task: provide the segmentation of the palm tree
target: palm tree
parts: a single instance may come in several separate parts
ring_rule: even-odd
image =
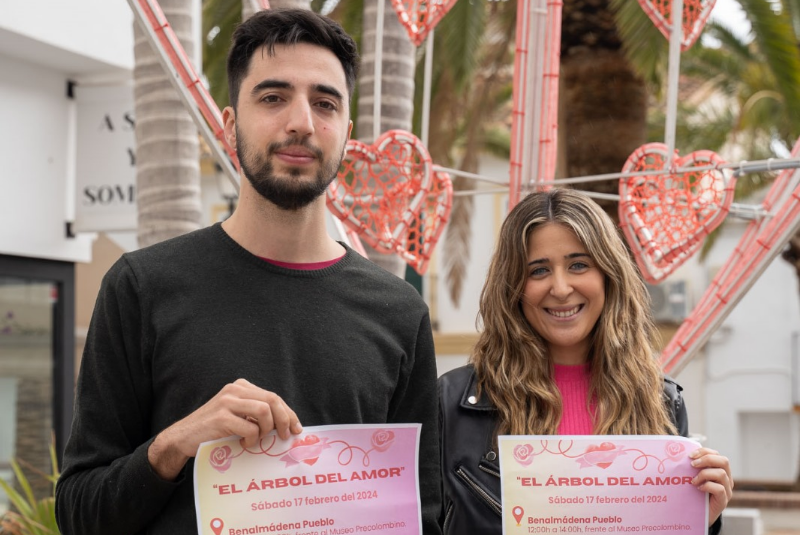
[[[558,172],[560,176],[570,177],[619,172],[629,155],[646,141],[648,96],[645,78],[636,72],[623,51],[623,45],[612,6],[615,0],[601,0],[590,2],[583,0],[564,0],[562,13],[560,115],[559,121],[560,161],[565,163]],[[581,187],[587,190],[615,194],[619,191],[617,181],[593,182]],[[618,219],[616,202],[598,201],[614,220]],[[641,11],[637,2],[616,1],[630,5]]]
[[[355,137],[362,142],[371,143],[382,133],[392,129],[411,130],[413,110],[415,55],[415,47],[409,40],[403,27],[394,12],[390,0],[364,0],[360,49],[361,55],[361,70],[358,83],[357,113],[355,117]],[[379,1],[383,2],[384,12],[382,27],[382,41],[380,111],[379,132],[374,132],[374,111],[376,79],[375,75]],[[371,260],[399,277],[404,278],[406,270],[405,262],[396,254],[388,255],[382,254],[371,248],[368,244],[363,244]]]
[[[484,152],[508,159],[510,151],[510,119],[513,73],[513,53],[516,25],[516,4],[512,2],[490,3],[457,2],[436,28],[434,48],[429,150],[435,163],[473,173],[478,173],[479,157]],[[470,257],[469,247],[474,207],[473,196],[454,197],[450,220],[444,237],[443,252],[446,279],[451,300],[458,307]],[[475,190],[475,180],[457,176],[453,181],[454,191]],[[414,131],[420,131],[422,94],[418,91]],[[418,70],[418,86],[422,86],[422,61]]]
[[[170,82],[170,75],[163,69],[156,52],[137,23],[134,22],[135,56],[134,77],[136,156],[137,163],[138,241],[142,247],[200,228],[201,222],[199,156],[199,141],[196,127]],[[192,35],[192,0],[160,0],[161,8],[190,58],[194,47]]]

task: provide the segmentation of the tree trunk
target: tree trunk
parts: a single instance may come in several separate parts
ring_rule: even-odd
[[[304,9],[308,10],[311,9],[311,0],[269,0],[270,8],[291,8]]]
[[[311,8],[311,0],[269,0],[269,4],[271,9],[280,8],[292,8],[310,10]],[[247,1],[249,0],[242,0]]]
[[[646,141],[647,92],[644,81],[636,75],[624,56],[608,0],[564,0],[562,17],[562,38],[560,127],[563,131],[559,138],[564,144],[562,157],[566,167],[561,174],[569,177],[619,172],[630,154]],[[606,193],[618,194],[618,180],[581,184],[581,189]],[[618,222],[617,201],[597,201]]]
[[[358,121],[356,127],[357,139],[367,143],[373,142],[380,133],[393,129],[411,131],[413,110],[415,58],[415,47],[410,41],[393,8],[390,0],[364,0],[364,19],[361,55],[362,59],[361,72],[359,79]],[[374,83],[378,1],[383,1],[385,8],[383,35],[381,90],[381,111],[380,132],[376,134],[373,127]],[[386,255],[378,253],[365,244],[370,259],[388,271],[401,278],[405,276],[406,263],[396,255]]]
[[[246,21],[248,19],[256,12],[260,9],[260,3],[256,0],[242,0],[242,21]],[[272,7],[272,3],[270,3],[270,7]]]
[[[137,187],[138,217],[138,243],[141,248],[200,228],[202,218],[200,195],[199,148],[198,132],[189,114],[185,109],[158,57],[140,26],[134,22],[135,55],[134,80]],[[160,0],[161,7],[189,57],[193,56],[193,0]]]
[[[269,5],[270,9],[283,8],[293,8],[309,10],[311,9],[311,0],[270,0]],[[261,10],[261,0],[242,0],[242,21],[244,21],[251,17],[257,11]]]

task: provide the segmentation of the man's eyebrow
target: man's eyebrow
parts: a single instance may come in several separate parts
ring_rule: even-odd
[[[316,84],[312,86],[312,90],[329,95],[335,98],[341,102],[344,98],[342,93],[335,88],[331,86],[324,84]]]
[[[266,89],[276,88],[281,89],[289,89],[293,88],[292,84],[288,82],[279,80],[271,79],[265,79],[260,82],[253,87],[251,91],[251,95],[254,95],[263,90]]]

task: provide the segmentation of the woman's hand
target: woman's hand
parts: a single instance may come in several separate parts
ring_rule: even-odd
[[[727,505],[731,497],[734,483],[731,475],[729,461],[727,457],[720,455],[717,451],[707,448],[700,448],[688,455],[692,460],[692,466],[701,470],[691,483],[698,489],[709,494],[709,525],[714,523]]]

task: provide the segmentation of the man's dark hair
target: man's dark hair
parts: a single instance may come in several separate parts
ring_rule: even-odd
[[[228,55],[227,66],[230,104],[236,109],[242,80],[246,77],[252,55],[263,47],[272,56],[276,45],[292,45],[300,43],[307,43],[328,49],[338,58],[344,70],[349,95],[352,95],[359,67],[359,58],[356,44],[337,22],[309,10],[293,9],[270,9],[260,11],[238,26],[233,35],[231,48]]]

